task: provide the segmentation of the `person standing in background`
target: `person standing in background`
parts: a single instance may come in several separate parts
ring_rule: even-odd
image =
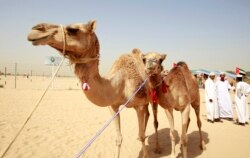
[[[229,83],[225,78],[225,72],[221,72],[223,73],[220,73],[220,78],[216,83],[217,90],[217,94],[219,110],[219,114],[220,118],[222,118],[226,119],[230,121],[233,121],[233,114],[232,105],[232,101],[230,97],[229,90],[232,89],[233,89]]]
[[[244,125],[249,123],[249,113],[247,97],[250,93],[250,85],[243,81],[243,79],[242,75],[237,75],[236,78],[236,91],[235,96],[236,110],[238,118],[238,122],[237,120],[236,124],[245,126]]]
[[[215,121],[219,121],[219,113],[217,99],[216,89],[215,78],[215,73],[211,72],[209,75],[208,79],[205,82],[205,94],[206,106],[207,118],[208,122],[212,122],[213,123]]]

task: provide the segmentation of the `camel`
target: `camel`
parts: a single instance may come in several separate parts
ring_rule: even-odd
[[[47,45],[57,50],[73,64],[74,64],[75,73],[81,81],[83,88],[82,87],[84,93],[89,100],[96,105],[102,107],[110,106],[110,108],[112,115],[118,111],[120,106],[125,103],[132,94],[136,91],[140,84],[142,84],[146,77],[143,63],[141,59],[141,51],[138,49],[133,49],[132,53],[121,56],[113,65],[107,76],[103,77],[99,74],[99,52],[100,48],[98,39],[95,33],[96,21],[90,21],[87,23],[77,23],[66,26],[44,23],[39,24],[33,27],[31,31],[28,35],[28,41],[32,42],[33,45]],[[146,150],[145,141],[145,119],[148,114],[148,106],[149,100],[144,86],[128,104],[126,107],[135,109],[137,113],[139,126],[139,139],[142,144],[142,148],[145,158],[148,155]],[[116,157],[119,157],[120,149],[122,142],[122,138],[120,122],[120,116],[118,115],[114,121],[116,129]]]
[[[187,132],[190,121],[189,115],[190,111],[190,103],[195,111],[197,119],[197,124],[199,129],[200,141],[200,145],[201,149],[205,149],[205,145],[203,141],[201,129],[200,110],[200,99],[198,85],[195,78],[191,73],[186,63],[182,62],[177,63],[177,66],[173,68],[169,71],[163,71],[162,61],[166,58],[166,54],[161,54],[154,52],[149,52],[151,53],[143,54],[142,58],[145,65],[145,72],[150,76],[147,82],[148,89],[150,98],[150,102],[153,108],[154,119],[154,123],[156,135],[156,141],[155,152],[159,152],[159,147],[157,130],[158,126],[157,113],[157,108],[158,104],[164,109],[170,124],[170,135],[172,147],[171,156],[175,158],[175,135],[174,126],[173,109],[181,112],[182,116],[182,132],[181,136],[182,152],[184,158],[187,158]]]

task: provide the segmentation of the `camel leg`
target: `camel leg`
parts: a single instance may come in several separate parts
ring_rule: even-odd
[[[145,131],[144,132],[146,131],[148,121],[150,114],[148,110],[148,109],[149,108],[145,109],[146,110],[145,113],[145,126],[144,127]],[[146,106],[148,107],[148,105]]]
[[[145,113],[146,111],[147,113],[148,107],[146,104],[145,106],[141,106],[136,108],[137,115],[138,119],[139,129],[139,141],[141,141],[142,145],[143,154],[143,158],[147,158],[148,156],[148,155],[145,143],[146,136],[145,135],[145,120],[146,122],[145,117],[146,116]]]
[[[158,104],[153,104],[152,107],[153,114],[154,118],[154,122],[155,134],[155,148],[154,152],[157,154],[160,154],[161,153],[159,145],[158,136],[158,123],[157,116],[158,108]]]
[[[200,147],[203,151],[206,147],[205,146],[205,142],[203,140],[202,132],[201,127],[202,125],[200,117],[200,106],[199,105],[197,106],[191,106],[194,108],[197,120],[197,125],[199,129],[200,141]]]
[[[170,132],[171,146],[172,148],[171,153],[171,157],[175,157],[175,149],[176,139],[174,127],[174,120],[173,113],[173,109],[165,109],[165,112],[169,122],[170,128]]]
[[[187,128],[189,120],[190,109],[190,105],[187,105],[183,111],[181,112],[182,116],[182,128],[181,141],[183,156],[183,158],[187,158],[187,145],[188,141],[187,132]]]
[[[185,132],[187,132],[189,127],[190,121],[190,117],[189,117],[187,125],[187,131]]]
[[[115,158],[119,158],[120,154],[120,150],[122,142],[121,126],[120,125],[120,115],[118,114],[116,118],[115,117],[114,121],[116,132],[116,147],[117,147],[116,149]],[[112,116],[118,111],[119,105],[118,107],[116,106],[111,106],[110,108],[109,106],[110,111],[112,115]]]

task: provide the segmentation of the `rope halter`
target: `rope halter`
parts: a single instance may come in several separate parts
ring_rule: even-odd
[[[81,63],[85,64],[96,60],[99,60],[99,55],[95,56],[97,57],[88,58],[84,57],[85,58],[79,58],[72,56],[71,56],[67,54],[66,53],[66,42],[65,31],[63,25],[60,25],[62,33],[63,39],[63,49],[62,53],[65,58],[69,59],[70,63],[73,64],[77,64]]]

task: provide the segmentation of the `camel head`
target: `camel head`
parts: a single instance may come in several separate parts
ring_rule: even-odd
[[[162,72],[163,68],[162,63],[165,59],[166,58],[166,54],[159,54],[154,52],[150,52],[146,54],[143,54],[142,56],[143,62],[145,66],[145,73],[146,71],[147,75],[151,75],[160,74]]]
[[[93,46],[98,46],[98,52],[95,53],[99,53],[99,45],[98,40],[94,32],[96,27],[96,21],[91,21],[86,24],[78,23],[77,23],[66,26],[45,23],[41,23],[33,27],[27,38],[33,45],[48,45],[56,49],[61,53],[63,53],[64,45],[65,43],[65,52],[64,56],[68,56],[70,60],[70,57],[79,58],[88,56],[89,57],[94,55],[92,55],[87,54],[92,51],[93,51]]]

